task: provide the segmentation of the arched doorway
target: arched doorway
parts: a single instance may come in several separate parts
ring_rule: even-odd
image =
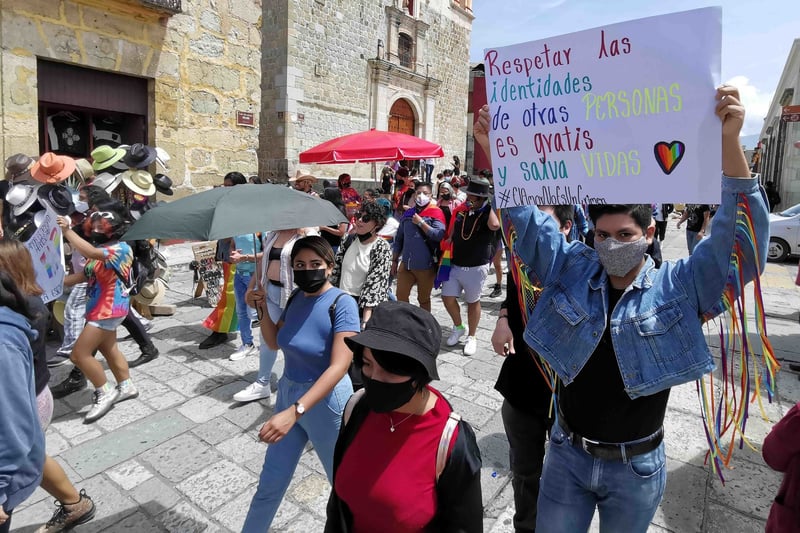
[[[416,135],[416,131],[415,114],[410,104],[404,99],[398,99],[392,106],[390,111],[388,125],[388,130],[392,132],[397,132],[412,135]]]

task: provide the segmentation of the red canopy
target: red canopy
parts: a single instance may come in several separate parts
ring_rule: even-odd
[[[371,129],[368,131],[346,135],[323,143],[301,153],[299,157],[300,163],[334,164],[339,163],[376,162],[393,161],[407,159],[414,160],[426,158],[438,158],[443,157],[444,153],[440,145],[406,134]]]

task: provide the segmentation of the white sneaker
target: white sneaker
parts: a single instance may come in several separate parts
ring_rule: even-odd
[[[469,336],[466,338],[466,342],[463,349],[463,355],[467,356],[471,356],[475,354],[477,350],[477,338],[474,336]]]
[[[462,338],[466,336],[467,332],[466,328],[462,325],[461,327],[453,327],[452,331],[449,337],[446,342],[446,346],[454,346],[460,342]]]
[[[86,415],[84,421],[86,423],[93,422],[105,415],[113,406],[116,400],[118,392],[116,388],[111,391],[106,393],[100,389],[96,389],[93,394],[93,405]]]
[[[230,355],[229,358],[230,361],[238,361],[243,359],[250,355],[253,355],[257,353],[257,350],[254,344],[247,344],[243,345]]]
[[[265,399],[270,397],[270,389],[269,384],[261,384],[260,382],[256,381],[244,389],[233,396],[233,399],[238,402],[248,402],[261,399]]]
[[[115,403],[121,402],[126,400],[135,398],[139,396],[139,391],[132,382],[132,381],[128,380],[116,386],[117,396],[115,400]]]

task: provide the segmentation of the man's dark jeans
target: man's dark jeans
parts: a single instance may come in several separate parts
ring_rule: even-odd
[[[514,526],[516,533],[535,532],[539,486],[545,452],[545,443],[552,421],[545,416],[532,415],[513,407],[508,401],[504,401],[501,411],[505,430],[510,447],[509,454],[515,505]]]

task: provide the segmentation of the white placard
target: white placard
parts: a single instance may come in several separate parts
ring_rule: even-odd
[[[31,254],[37,282],[44,292],[41,297],[46,304],[62,295],[65,273],[64,253],[62,232],[56,221],[57,214],[48,208],[41,224],[31,238],[27,240],[24,244]]]
[[[721,162],[721,124],[715,113],[715,90],[720,78],[721,30],[721,8],[713,7],[631,21],[527,43],[484,50],[487,96],[492,116],[491,142],[496,206],[500,208],[530,204],[645,203],[718,203],[720,198]]]

